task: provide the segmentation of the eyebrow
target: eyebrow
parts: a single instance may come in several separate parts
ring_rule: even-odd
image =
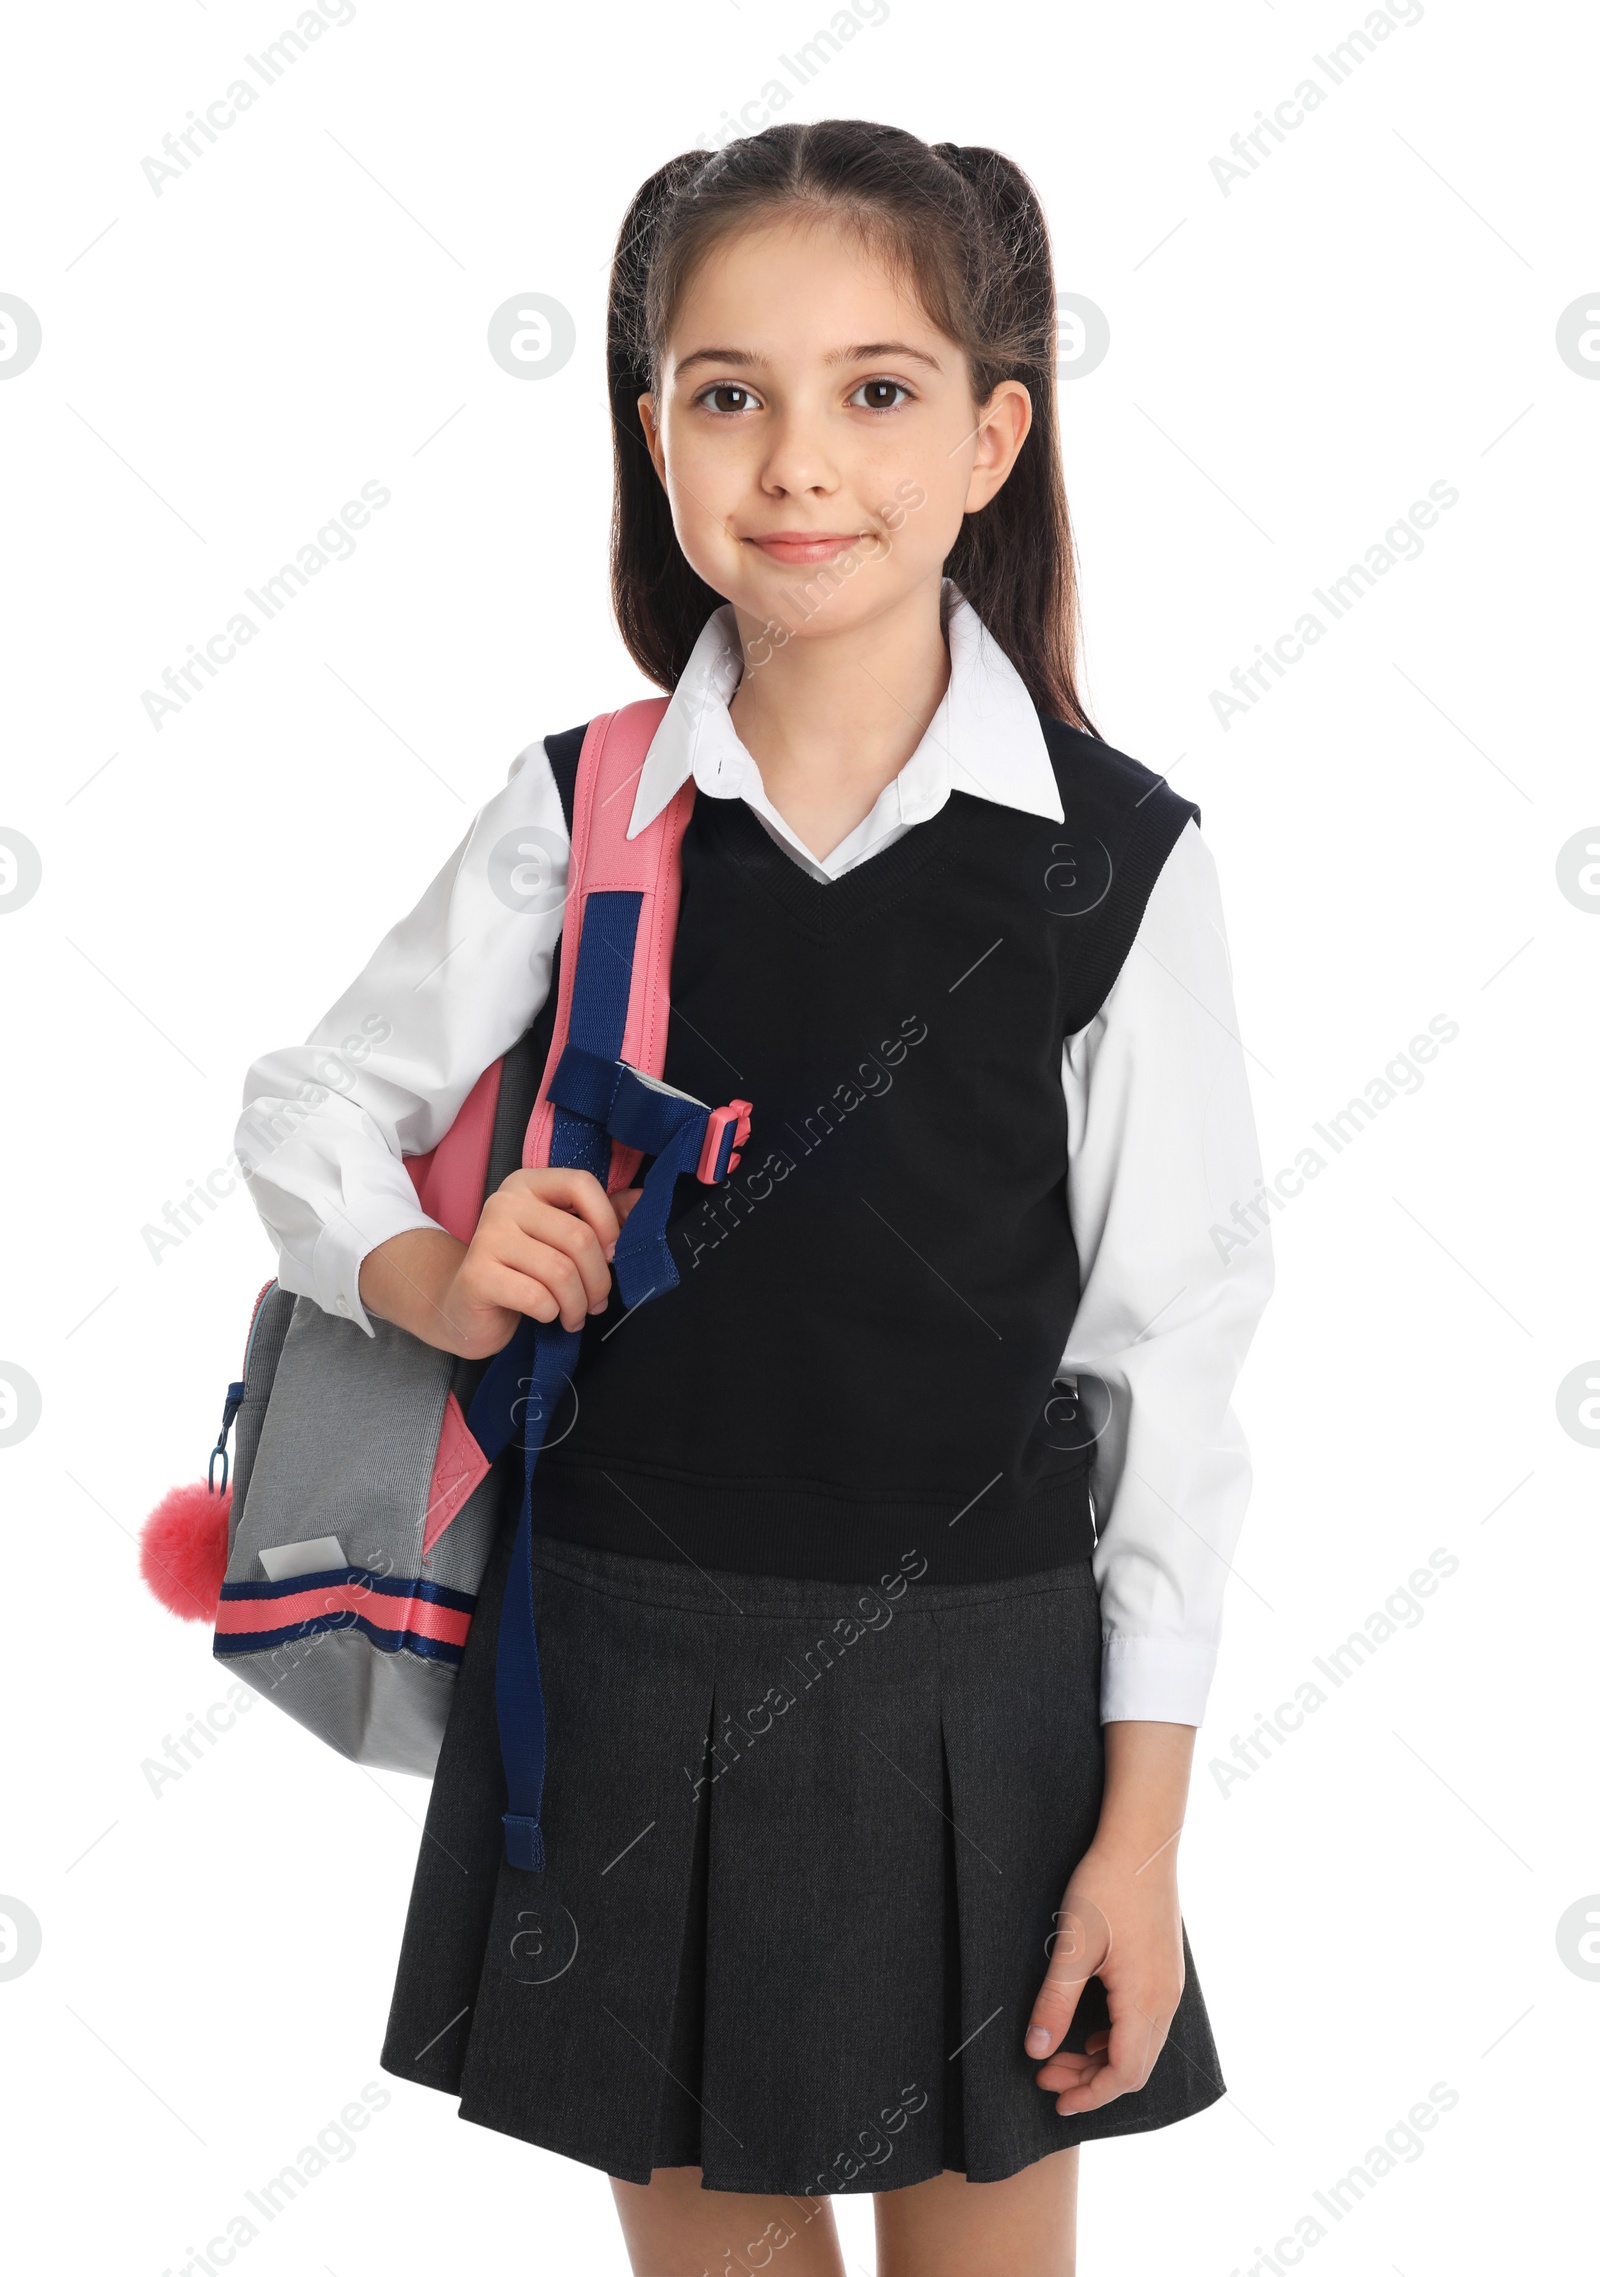
[[[823,360],[829,365],[872,361],[893,355],[918,362],[937,372],[943,368],[935,357],[906,343],[890,341],[846,346],[831,352]],[[767,360],[751,351],[732,347],[708,347],[694,351],[678,361],[676,369],[681,374],[696,365],[712,363],[749,369],[766,369]]]

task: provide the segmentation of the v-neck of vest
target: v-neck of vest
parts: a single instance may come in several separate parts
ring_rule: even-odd
[[[903,894],[930,866],[953,857],[961,843],[958,804],[968,803],[953,791],[940,811],[832,881],[815,879],[778,845],[743,799],[720,799],[697,793],[696,814],[710,844],[781,904],[801,927],[818,936],[828,936],[876,913]]]

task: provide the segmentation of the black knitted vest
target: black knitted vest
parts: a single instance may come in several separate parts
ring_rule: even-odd
[[[697,796],[686,833],[665,1079],[713,1105],[739,1094],[753,1102],[752,1137],[725,1187],[680,1180],[668,1238],[682,1281],[625,1316],[618,1300],[588,1323],[575,1389],[555,1417],[535,1479],[538,1530],[626,1552],[737,1570],[872,1581],[919,1556],[930,1580],[1002,1578],[1069,1562],[1093,1550],[1088,1484],[1094,1449],[1055,1382],[1081,1289],[1067,1206],[1067,1121],[1061,1047],[1099,1011],[1132,945],[1152,886],[1194,807],[1133,759],[1047,718],[1042,722],[1067,820],[1061,825],[956,790],[939,813],[831,884],[808,878],[740,801]],[[557,779],[568,789],[582,730],[547,741]]]

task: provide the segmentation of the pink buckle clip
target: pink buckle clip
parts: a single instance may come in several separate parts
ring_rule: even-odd
[[[735,1098],[726,1105],[715,1109],[710,1114],[696,1170],[697,1179],[706,1183],[720,1183],[740,1161],[740,1150],[749,1137],[752,1102]]]

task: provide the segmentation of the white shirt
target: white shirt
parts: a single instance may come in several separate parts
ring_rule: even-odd
[[[1098,1376],[1112,1395],[1094,1472],[1104,1649],[1101,1717],[1199,1724],[1215,1666],[1224,1586],[1251,1485],[1246,1440],[1230,1406],[1235,1381],[1274,1278],[1266,1225],[1241,1247],[1232,1212],[1263,1185],[1214,861],[1191,819],[1157,877],[1132,948],[1101,1010],[1063,1048],[1069,1217],[1080,1261],[1081,1299],[1059,1372]],[[528,744],[428,888],[302,1045],[269,1052],[249,1067],[235,1143],[256,1205],[278,1252],[280,1284],[371,1331],[357,1288],[363,1257],[394,1234],[429,1225],[401,1158],[435,1147],[484,1068],[518,1041],[544,1004],[563,913],[569,835],[543,741]],[[738,741],[728,709],[742,666],[730,608],[709,618],[640,771],[628,832],[636,836],[692,775],[698,795],[743,799],[779,845],[816,879],[836,879],[942,809],[953,788],[1061,822],[1064,814],[1036,710],[1009,660],[958,595],[949,622],[951,675],[945,696],[913,754],[864,819],[822,860],[810,854],[766,798],[756,762]],[[509,842],[522,866],[547,864],[549,883],[533,910],[496,892]]]

